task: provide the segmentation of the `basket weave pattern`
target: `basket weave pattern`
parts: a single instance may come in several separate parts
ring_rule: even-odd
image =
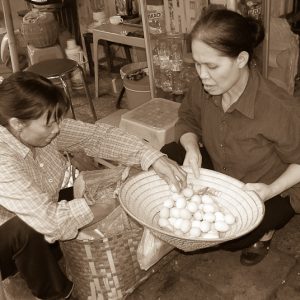
[[[198,185],[204,188],[207,187],[217,191],[218,203],[230,213],[235,216],[236,222],[230,228],[230,230],[225,233],[218,239],[191,238],[183,236],[178,236],[161,228],[158,224],[159,212],[165,200],[171,197],[170,187],[157,175],[152,171],[141,173],[125,182],[121,188],[119,196],[121,205],[128,214],[142,225],[150,229],[153,234],[159,238],[184,251],[191,251],[216,245],[226,241],[234,239],[246,234],[258,226],[262,219],[264,214],[264,205],[257,195],[253,192],[246,192],[242,190],[243,183],[233,178],[217,172],[205,169],[200,169],[200,178],[195,179],[192,173],[191,169],[186,168],[188,184]]]
[[[136,257],[136,251],[142,235],[142,228],[129,230],[111,237],[90,241],[83,241],[75,240],[61,243],[62,247],[72,279],[75,285],[76,293],[80,299],[87,299],[89,295],[94,299],[99,299],[95,297],[100,295],[105,299],[122,299],[123,296],[129,294],[136,285],[144,276],[138,264]]]
[[[26,42],[37,48],[41,48],[50,47],[56,44],[58,38],[59,32],[59,27],[58,23],[52,14],[48,13],[48,14],[44,13],[44,18],[37,18],[35,22],[26,21],[26,15],[23,20],[21,27],[21,31],[23,35]]]
[[[147,271],[142,270],[139,265],[137,258],[137,249],[143,233],[143,228],[132,222],[127,218],[128,223],[125,230],[117,234],[93,240],[80,240],[76,239],[60,243],[66,262],[68,273],[74,283],[74,294],[81,300],[99,300],[97,299],[110,300],[123,299],[128,295],[133,292],[136,287],[160,269],[178,254],[174,250],[164,257],[155,265]]]

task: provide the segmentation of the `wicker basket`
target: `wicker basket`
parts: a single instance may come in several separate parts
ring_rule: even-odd
[[[233,178],[217,172],[205,169],[200,169],[200,178],[195,179],[192,173],[191,169],[185,168],[188,175],[188,183],[199,185],[204,187],[208,187],[217,191],[219,204],[235,217],[236,221],[230,228],[230,230],[225,233],[218,239],[191,238],[175,235],[174,233],[163,230],[158,224],[159,213],[164,201],[171,196],[169,186],[157,175],[153,171],[143,172],[127,180],[122,186],[119,194],[120,202],[125,211],[134,219],[151,230],[153,234],[159,238],[184,251],[191,251],[216,245],[226,241],[234,239],[246,234],[258,226],[262,219],[264,214],[264,205],[258,196],[253,192],[246,192],[242,189],[243,183]]]
[[[179,253],[174,250],[164,257],[155,265],[147,271],[141,270],[137,258],[137,248],[142,236],[143,228],[134,222],[129,220],[124,211],[122,216],[125,221],[125,225],[126,229],[121,232],[93,240],[82,240],[76,239],[60,243],[66,262],[68,273],[74,283],[74,293],[79,300],[118,299],[122,299],[134,291],[136,287],[160,269]]]
[[[56,44],[58,39],[59,31],[59,26],[53,14],[49,12],[29,11],[23,18],[21,27],[21,31],[23,35],[26,42],[37,48],[41,48],[50,47]]]

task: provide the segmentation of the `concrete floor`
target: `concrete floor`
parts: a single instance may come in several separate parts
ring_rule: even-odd
[[[208,249],[191,253],[184,253],[177,251],[175,256],[162,268],[134,290],[132,294],[127,297],[128,300],[196,300],[200,299],[215,300],[287,300],[293,300],[300,299],[300,216],[296,216],[286,227],[277,232],[274,237],[269,255],[258,265],[250,267],[242,266],[239,262],[240,252],[228,252],[212,249]],[[115,111],[116,96],[111,92],[110,77],[102,79],[100,84],[101,92],[105,94],[94,103],[99,119]],[[6,294],[9,300],[34,300],[24,282],[18,277],[4,281]],[[74,102],[77,118],[88,122],[92,122],[91,114],[81,92],[77,92]],[[126,108],[126,99],[121,105]]]

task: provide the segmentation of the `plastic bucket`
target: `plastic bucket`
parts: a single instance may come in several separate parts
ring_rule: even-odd
[[[125,76],[131,73],[138,70],[147,68],[147,62],[141,62],[139,63],[134,63],[126,65],[120,69],[120,73],[123,80],[123,84],[126,90],[127,100],[127,106],[129,110],[133,109],[146,102],[150,100],[151,98],[150,88],[149,77],[148,75],[137,81],[133,80],[130,80]],[[147,73],[147,70],[144,71]]]

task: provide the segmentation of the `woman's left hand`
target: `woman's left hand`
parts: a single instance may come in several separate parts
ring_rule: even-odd
[[[152,166],[156,173],[170,185],[174,185],[176,189],[178,192],[184,188],[185,188],[187,184],[186,181],[186,173],[181,167],[180,168],[176,162],[170,159],[165,156],[162,156],[153,163]]]
[[[246,183],[243,188],[244,190],[248,190],[255,191],[259,196],[264,203],[266,201],[273,197],[271,188],[269,185],[262,183]]]

